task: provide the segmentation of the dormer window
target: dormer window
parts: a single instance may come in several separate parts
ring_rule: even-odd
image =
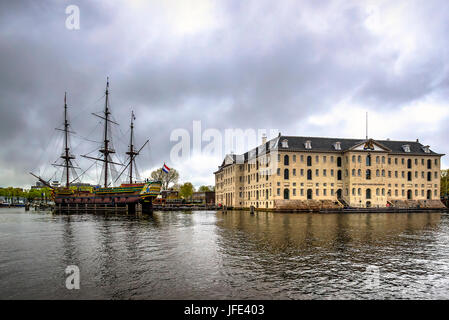
[[[404,152],[409,153],[410,151],[410,145],[403,145],[402,148]]]
[[[305,145],[305,149],[312,149],[311,141],[309,140],[307,140],[304,145]]]
[[[341,142],[335,142],[334,145],[335,150],[341,150]]]
[[[430,146],[424,146],[422,147],[425,153],[430,153]]]
[[[282,146],[282,148],[288,148],[288,141],[289,140],[286,139],[282,140],[281,144]]]

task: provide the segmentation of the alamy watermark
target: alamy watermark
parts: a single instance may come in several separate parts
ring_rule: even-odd
[[[261,145],[263,140],[269,137],[277,136],[279,132],[277,129],[257,129],[249,128],[245,129],[239,128],[228,128],[221,131],[215,128],[209,128],[203,129],[201,120],[194,120],[192,123],[192,128],[191,132],[184,128],[178,128],[172,131],[170,135],[170,141],[175,143],[172,147],[170,153],[170,159],[172,164],[182,163],[191,158],[199,155],[216,158],[223,159],[226,154],[233,154],[240,155],[257,146]],[[236,157],[235,160],[238,163],[244,163],[243,157]]]
[[[65,12],[67,16],[65,22],[65,27],[69,30],[79,30],[80,28],[80,11],[78,6],[76,5],[70,5],[66,7]]]
[[[68,265],[65,270],[65,274],[68,275],[65,282],[66,287],[69,291],[74,289],[79,290],[80,288],[80,270],[78,266],[74,265]]]

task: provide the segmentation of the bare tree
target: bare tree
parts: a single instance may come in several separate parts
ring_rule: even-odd
[[[162,182],[162,190],[168,190],[170,185],[171,184],[175,184],[177,183],[179,178],[179,173],[174,169],[172,167],[168,173],[164,172],[161,168],[156,170],[151,173],[151,177],[153,180],[157,180]]]

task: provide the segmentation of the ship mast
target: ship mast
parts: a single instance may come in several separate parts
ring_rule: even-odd
[[[136,156],[140,153],[135,151],[134,152],[133,137],[133,132],[134,126],[133,121],[135,120],[135,116],[132,110],[131,114],[131,118],[130,131],[131,131],[130,136],[130,140],[129,151],[125,153],[130,156],[130,160],[129,162],[130,166],[129,173],[129,183],[132,184],[133,182],[133,164],[135,157]]]
[[[113,164],[119,165],[123,165],[123,164],[112,161],[110,155],[115,153],[115,150],[111,148],[112,143],[108,135],[110,122],[117,125],[119,124],[110,119],[110,115],[111,113],[109,109],[109,78],[107,78],[107,81],[105,93],[105,99],[104,116],[93,113],[92,114],[104,120],[105,121],[104,128],[104,139],[102,149],[98,150],[104,156],[101,158],[92,157],[87,155],[82,155],[82,157],[104,162],[103,168],[104,176],[104,185],[105,189],[109,185],[108,180],[108,172]]]
[[[70,184],[69,173],[69,168],[73,168],[72,163],[71,165],[71,160],[76,158],[74,156],[70,154],[69,149],[70,151],[68,140],[69,129],[69,124],[67,116],[67,95],[65,91],[64,102],[64,152],[62,156],[61,154],[61,158],[64,159],[64,165],[63,165],[66,175],[66,186],[68,189]]]
[[[109,82],[109,78],[107,78],[107,82],[105,94],[105,106],[104,115],[105,119],[104,134],[104,148],[99,150],[104,156],[104,183],[105,189],[108,185],[108,172],[109,158],[109,154],[115,153],[115,151],[111,149],[109,149],[108,128],[109,117],[110,113],[108,105],[109,104],[108,97]]]

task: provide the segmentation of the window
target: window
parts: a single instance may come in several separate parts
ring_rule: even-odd
[[[282,143],[282,148],[288,148],[288,141],[289,140],[286,139],[282,140],[281,145]]]
[[[319,163],[319,156],[316,156],[316,163]]]
[[[312,189],[307,189],[307,199],[310,199],[308,200],[312,199]]]
[[[296,155],[293,155],[293,161],[295,164],[296,160]]]
[[[356,190],[354,187],[352,190],[352,195],[355,196],[356,194]]]
[[[293,176],[296,176],[296,169],[293,169]]]
[[[342,180],[342,172],[343,171],[339,170],[337,172],[337,180]]]
[[[371,179],[371,171],[372,170],[368,169],[366,171],[366,179],[369,180]]]
[[[366,166],[371,166],[371,155],[367,155],[366,160]]]
[[[358,175],[360,178],[361,174],[361,169],[358,169]]]
[[[410,169],[412,168],[412,161],[413,160],[409,159],[407,161],[407,168]]]
[[[359,154],[358,159],[358,163],[361,163],[361,156]]]
[[[307,166],[312,166],[312,158],[313,157],[309,156],[307,158]]]
[[[376,156],[376,164],[380,164],[380,157],[378,156]]]
[[[316,169],[316,175],[318,178],[319,174],[319,169]]]
[[[378,168],[376,171],[376,176],[379,177],[380,176],[380,172]]]
[[[352,176],[354,177],[356,174],[356,170],[354,169],[352,169]]]
[[[300,175],[303,176],[304,176],[304,169],[300,169]]]
[[[427,162],[427,169],[432,169],[432,163],[430,159],[428,159]]]
[[[293,196],[296,196],[296,189],[294,187],[292,194],[293,192]]]
[[[289,165],[289,157],[290,156],[286,155],[284,157],[284,165]]]
[[[277,188],[277,194],[279,197],[280,193],[280,188]]]
[[[280,176],[280,168],[277,168],[277,175]]]
[[[284,189],[284,199],[288,200],[289,198],[289,189]]]
[[[310,169],[308,170],[307,171],[307,180],[312,180],[312,170]]]
[[[341,157],[337,157],[337,167],[341,167],[342,165],[342,161]]]
[[[334,146],[335,150],[341,150],[341,142],[335,142]]]
[[[366,199],[371,199],[371,189],[366,189]]]
[[[325,169],[323,169],[323,176],[326,176],[327,174],[327,170]]]
[[[356,157],[354,154],[352,157],[352,163],[355,163],[356,161]]]
[[[410,172],[407,172],[407,179],[408,181],[412,181],[412,172],[408,171]]]
[[[410,145],[403,145],[402,148],[404,152],[409,153],[410,151]]]
[[[312,145],[310,140],[306,141],[304,145],[305,145],[305,149],[312,149]]]
[[[288,169],[284,169],[284,179],[287,180],[289,179],[289,170]]]

